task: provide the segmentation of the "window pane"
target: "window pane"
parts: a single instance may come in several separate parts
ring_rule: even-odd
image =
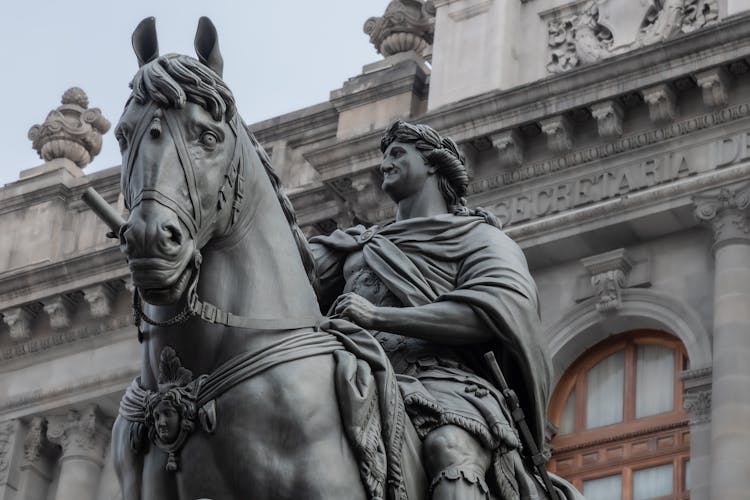
[[[587,429],[606,425],[621,422],[623,417],[624,379],[624,351],[619,351],[600,361],[587,373],[587,400],[586,404],[587,412]]]
[[[674,353],[671,349],[657,345],[637,345],[636,375],[636,419],[673,410],[674,390]]]
[[[684,483],[683,487],[685,491],[689,491],[691,486],[691,473],[690,460],[686,460],[685,462],[684,460]]]
[[[583,481],[583,494],[587,499],[604,500],[621,500],[622,480],[620,475],[607,476],[606,477]]]
[[[633,500],[647,500],[653,498],[672,494],[673,486],[673,466],[671,463],[663,465],[634,471],[633,476]]]
[[[559,434],[568,434],[574,432],[575,413],[574,409],[575,399],[575,388],[570,394],[566,400],[560,420]]]

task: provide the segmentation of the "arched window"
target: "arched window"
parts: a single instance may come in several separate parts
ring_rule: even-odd
[[[615,336],[589,350],[566,371],[554,391],[550,406],[550,421],[559,429],[552,440],[552,454],[550,470],[569,480],[589,498],[607,500],[689,499],[689,436],[688,417],[682,406],[683,387],[678,374],[686,368],[687,357],[681,341],[665,333],[653,331],[637,331]]]

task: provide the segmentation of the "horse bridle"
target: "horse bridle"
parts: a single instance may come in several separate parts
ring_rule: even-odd
[[[321,316],[302,318],[254,318],[232,314],[198,297],[197,287],[202,259],[200,251],[210,239],[221,209],[217,198],[216,209],[208,218],[203,213],[201,201],[196,186],[195,171],[192,158],[185,145],[185,141],[175,115],[175,110],[162,108],[152,101],[141,113],[133,138],[131,150],[136,152],[147,130],[152,137],[159,137],[162,133],[163,123],[171,135],[176,149],[179,162],[187,183],[188,193],[192,206],[192,213],[170,197],[152,187],[143,188],[135,198],[131,198],[129,187],[136,155],[128,153],[123,180],[122,190],[126,206],[130,211],[144,200],[152,200],[174,211],[186,228],[195,244],[192,265],[194,269],[187,290],[187,299],[186,306],[171,318],[161,321],[152,319],[143,310],[140,295],[136,287],[133,296],[134,323],[138,329],[139,342],[143,341],[141,326],[142,321],[154,326],[166,327],[180,324],[195,316],[205,321],[230,327],[267,330],[272,329],[292,329],[308,327],[316,328],[322,320]],[[236,113],[229,124],[236,140],[232,159],[228,164],[225,177],[229,175],[235,165],[239,166],[241,151],[240,128],[245,126]],[[149,113],[153,117],[149,120],[145,119]]]

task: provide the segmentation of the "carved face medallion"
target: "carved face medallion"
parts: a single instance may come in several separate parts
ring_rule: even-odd
[[[432,167],[428,166],[419,151],[414,144],[395,141],[389,145],[384,154],[380,169],[384,177],[382,188],[396,203],[418,192],[423,186],[427,178],[432,172]]]
[[[171,443],[175,441],[179,434],[181,421],[181,417],[178,409],[173,406],[168,400],[162,399],[155,408],[153,413],[156,432],[160,440],[165,443]]]

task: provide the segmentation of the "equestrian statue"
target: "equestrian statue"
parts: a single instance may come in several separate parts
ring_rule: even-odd
[[[135,288],[133,310],[142,350],[141,372],[124,394],[112,434],[112,452],[124,500],[242,500],[246,499],[411,500],[429,499],[572,500],[583,498],[567,482],[546,472],[543,433],[550,368],[539,334],[538,296],[521,249],[502,232],[492,213],[466,207],[467,172],[456,144],[425,125],[396,122],[381,141],[383,188],[398,206],[396,221],[380,226],[356,226],[306,241],[265,152],[236,112],[234,97],[222,79],[223,62],[214,25],[205,17],[199,20],[195,41],[196,58],[174,54],[159,55],[154,18],[143,19],[131,37],[139,68],[131,83],[132,91],[115,131],[122,155],[121,190],[129,217],[125,220],[90,188],[83,198],[107,223],[125,255]]]

